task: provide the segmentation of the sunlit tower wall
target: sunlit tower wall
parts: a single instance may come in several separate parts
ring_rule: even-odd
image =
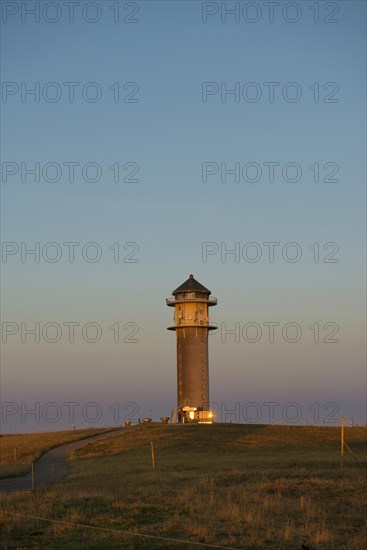
[[[177,422],[196,421],[204,421],[213,416],[209,409],[209,376],[208,353],[208,332],[218,327],[210,326],[209,307],[217,305],[217,299],[210,296],[212,292],[194,279],[193,275],[190,275],[188,280],[172,292],[172,296],[166,299],[167,306],[174,307],[174,326],[169,326],[168,330],[176,331],[177,351]]]

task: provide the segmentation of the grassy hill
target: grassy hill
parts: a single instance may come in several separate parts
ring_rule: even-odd
[[[117,549],[190,549],[201,548],[197,543],[231,548],[295,550],[303,548],[336,550],[341,549],[360,550],[366,546],[365,515],[365,469],[367,462],[367,428],[346,428],[345,433],[346,440],[362,467],[347,453],[342,467],[340,460],[340,432],[339,428],[224,424],[204,425],[167,425],[151,423],[135,426],[110,439],[96,442],[77,450],[72,458],[73,472],[63,483],[25,495],[14,494],[3,498],[3,510],[15,512],[17,516],[11,517],[6,513],[1,513],[3,547]],[[29,516],[104,528],[96,529],[62,523],[50,523]],[[145,538],[127,535],[126,531],[163,538]],[[154,446],[155,466],[153,471],[151,457],[152,441]],[[190,541],[183,543],[163,540],[164,538]]]
[[[70,430],[63,430],[51,432],[0,435],[0,479],[4,478],[20,476],[31,470],[31,463],[41,456],[41,454],[53,447],[66,443],[86,438],[113,429],[86,428],[88,429]]]

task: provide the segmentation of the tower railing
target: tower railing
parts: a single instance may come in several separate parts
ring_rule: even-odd
[[[202,297],[200,298],[196,297],[190,298],[192,297],[188,297],[182,298],[184,297],[176,298],[175,296],[171,296],[168,298],[166,298],[166,305],[170,306],[183,302],[195,302],[208,303],[208,305],[216,305],[217,303],[217,298],[212,296],[208,297]]]

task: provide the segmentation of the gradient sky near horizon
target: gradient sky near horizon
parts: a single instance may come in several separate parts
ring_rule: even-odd
[[[269,402],[276,402],[274,422],[283,422],[301,412],[298,423],[338,420],[342,415],[359,423],[365,423],[366,354],[365,343],[365,249],[366,3],[357,1],[277,3],[274,7],[274,22],[270,23],[267,2],[203,2],[191,1],[87,2],[79,0],[71,23],[66,3],[54,2],[43,13],[44,2],[2,2],[2,247],[18,246],[20,251],[2,258],[2,430],[8,432],[71,427],[65,402],[77,402],[75,425],[92,425],[93,405],[85,415],[80,412],[87,403],[96,402],[101,412],[98,424],[113,424],[118,404],[119,421],[133,410],[136,417],[169,415],[176,402],[176,336],[165,329],[172,322],[172,309],[165,306],[165,298],[192,274],[219,299],[210,316],[220,329],[210,336],[210,400],[219,405],[218,419],[226,420],[222,407],[238,411],[231,421],[249,421],[261,412],[258,422],[269,422]],[[21,242],[30,248],[56,242],[63,253],[57,262],[21,255]],[[22,334],[21,323],[46,325],[51,322],[63,327],[60,340],[52,344],[53,328],[35,344],[33,336]],[[232,174],[221,182],[220,164],[249,166],[248,180],[255,179],[256,166],[262,170],[258,181],[235,180]],[[84,341],[81,328],[88,322],[101,326],[101,339],[94,343]],[[81,251],[85,243],[96,242],[103,256],[97,262],[87,261]],[[303,332],[297,342],[286,341],[281,332],[287,323],[297,323]],[[245,341],[242,328],[256,322],[262,331],[257,342]],[[111,166],[120,163],[120,180],[138,166],[135,182],[114,182]],[[202,99],[203,82],[217,83],[219,91]],[[101,180],[93,182],[94,170],[81,171],[87,163],[96,163],[101,171]],[[40,164],[40,182],[23,172],[36,164]],[[237,82],[242,95],[220,95],[221,84],[231,91]],[[70,262],[65,242],[77,242],[74,262]],[[69,343],[67,323],[76,322],[75,343]],[[218,170],[203,182],[203,162]],[[269,259],[267,242],[278,242],[273,263]],[[296,243],[302,255],[298,262],[289,261],[296,249],[285,244]],[[75,82],[75,102],[69,102],[67,82]],[[273,183],[268,180],[268,162],[277,163]],[[39,5],[40,21],[23,11]],[[75,162],[75,181],[70,183],[67,163]],[[323,342],[338,324],[337,342]],[[273,344],[269,341],[268,322],[276,322]],[[239,21],[223,10],[239,6]],[[114,343],[113,323],[120,325],[120,342]],[[62,168],[59,181],[49,181],[56,173],[50,162]],[[255,248],[245,246],[255,242],[262,258],[252,263]],[[40,97],[20,93],[39,85]],[[295,181],[295,167],[283,168],[292,162],[301,168],[300,180]],[[39,421],[25,410],[39,407],[41,411]],[[212,254],[203,258],[203,243],[211,243]],[[97,88],[102,94],[99,101],[88,101]],[[224,331],[239,327],[239,340]],[[274,82],[274,101],[269,101],[269,82]],[[125,341],[136,326],[135,342]],[[292,102],[296,88],[302,92],[299,101]],[[16,334],[5,336],[10,327],[20,327]],[[239,246],[240,256],[224,253]],[[315,323],[319,323],[319,342],[315,342]],[[251,326],[247,338],[255,340],[255,328]],[[257,101],[250,101],[257,89],[262,94]],[[120,261],[113,260],[119,242]],[[46,259],[57,249],[46,247]],[[320,182],[314,181],[318,165]],[[127,95],[137,102],[123,102]],[[61,90],[59,101],[51,100]]]

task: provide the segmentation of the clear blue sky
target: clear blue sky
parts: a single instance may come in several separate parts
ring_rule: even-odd
[[[192,273],[218,297],[218,306],[211,310],[212,320],[222,327],[210,337],[210,395],[213,402],[232,408],[254,402],[260,406],[264,423],[269,416],[264,402],[279,402],[274,419],[282,423],[281,407],[295,401],[302,410],[301,423],[312,422],[316,402],[323,417],[332,411],[327,403],[337,403],[338,413],[361,423],[365,421],[365,118],[365,3],[361,1],[319,2],[318,24],[313,1],[296,1],[299,13],[280,1],[271,24],[265,2],[245,10],[247,2],[146,1],[120,4],[119,22],[113,23],[117,3],[107,0],[88,8],[83,0],[76,6],[73,24],[64,3],[42,12],[45,2],[40,2],[40,21],[22,11],[22,3],[30,10],[37,2],[2,2],[2,240],[20,249],[2,262],[2,321],[20,328],[3,346],[2,400],[15,403],[3,430],[19,431],[70,426],[63,402],[98,403],[102,411],[101,424],[113,422],[112,403],[136,402],[139,416],[169,414],[176,402],[176,362],[175,335],[167,330],[173,311],[165,306],[165,298]],[[56,323],[64,329],[59,342],[51,343],[42,335],[38,344],[29,335],[21,342],[21,323]],[[21,244],[57,243],[63,254],[58,262],[21,258]],[[51,424],[46,412],[38,425],[30,414],[21,419],[22,401],[28,407],[55,401],[63,412],[59,422]],[[255,321],[263,330],[257,343],[223,336],[225,329]],[[228,169],[250,163],[249,179],[258,165],[262,170],[259,181],[234,180],[234,175],[221,182],[220,163],[226,163]],[[113,342],[112,324],[120,323],[122,339],[129,334],[128,321],[138,325],[137,343]],[[82,339],[81,326],[92,321],[102,328],[101,340],[92,344]],[[280,329],[290,321],[299,324],[303,336],[295,343],[286,342]],[[88,242],[97,242],[103,255],[97,263],[87,262],[80,251]],[[296,241],[303,257],[293,264],[281,257],[284,244]],[[114,182],[111,166],[118,162],[124,177],[138,165],[137,182]],[[82,167],[91,162],[101,167],[101,179],[93,183],[83,178]],[[281,172],[287,163],[295,163],[303,170],[299,181],[286,181]],[[263,257],[257,262],[247,261],[245,244],[257,242]],[[217,243],[220,251],[202,260],[203,242]],[[229,15],[222,23],[220,10],[239,5],[239,22]],[[69,343],[66,322],[79,322],[74,343]],[[221,242],[229,249],[240,246],[241,258],[220,253]],[[69,263],[65,242],[77,242],[74,263]],[[274,343],[269,343],[267,322],[279,322]],[[334,326],[339,325],[338,343],[323,342]],[[36,164],[40,164],[40,182],[23,172]],[[221,83],[229,90],[239,86],[240,96],[220,96]],[[211,82],[216,92],[202,100],[203,82]],[[269,261],[266,242],[278,242],[273,263]],[[202,180],[203,162],[219,172]],[[120,242],[120,262],[115,263],[110,245]],[[76,162],[74,183],[67,180],[69,162]],[[273,183],[268,180],[268,162],[277,162]],[[75,82],[75,100],[69,102],[67,82]],[[39,102],[23,90],[40,86]],[[336,249],[325,243],[337,243],[336,262],[323,262]],[[315,343],[311,325],[320,325],[320,343]],[[98,102],[87,101],[80,90],[90,99],[98,89],[103,95]],[[63,168],[59,181],[51,182],[56,172],[52,162]],[[274,83],[274,102],[268,101],[269,81]],[[337,167],[336,182],[322,181]],[[314,262],[315,247],[309,247],[319,242],[320,262]],[[301,100],[291,102],[296,86],[287,84],[296,83]],[[248,100],[260,89],[262,95],[256,103]],[[313,181],[318,162],[320,182]],[[122,102],[128,94],[137,102]],[[119,82],[120,102],[114,100]],[[296,178],[291,165],[288,179]],[[94,178],[93,166],[86,176]],[[50,100],[61,91],[59,101]],[[50,258],[57,248],[46,251]],[[82,416],[75,422],[85,426]],[[94,24],[85,19],[100,18]]]

